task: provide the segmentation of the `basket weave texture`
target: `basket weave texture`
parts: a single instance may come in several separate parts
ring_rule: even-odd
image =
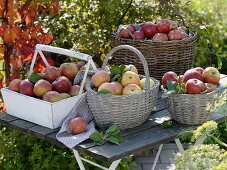
[[[167,72],[171,70],[179,74],[183,74],[184,72],[192,67],[194,60],[196,44],[196,32],[191,32],[189,37],[181,40],[157,42],[149,40],[135,40],[122,38],[118,39],[115,31],[112,35],[112,48],[121,45],[129,45],[134,47],[141,51],[145,57],[147,62],[151,77],[161,80],[162,76]],[[134,64],[140,73],[144,75],[143,66],[138,57],[129,50],[125,49],[116,52],[111,62],[116,65],[123,64]]]
[[[214,106],[215,101],[217,101],[219,95],[220,95],[223,88],[221,87],[220,87],[215,90],[209,93],[199,94],[173,94],[166,98],[165,99],[166,105],[171,115],[171,118],[180,123],[184,124],[193,125],[197,125],[202,124],[211,119],[215,112],[211,112],[208,108]]]
[[[149,81],[150,76],[148,70],[146,61],[144,57],[141,52],[133,47],[127,45],[123,45],[114,48],[108,53],[103,63],[102,70],[106,67],[108,60],[112,54],[118,50],[123,49],[127,49],[132,51],[136,53],[141,60],[144,65],[144,69],[146,80],[145,84],[145,88],[142,92],[134,94],[128,95],[112,95],[108,94],[104,95],[97,95],[97,93],[91,89],[91,81],[87,85],[87,99],[89,107],[91,110],[94,117],[96,123],[100,128],[104,129],[114,124],[118,126],[122,130],[132,128],[140,125],[147,120],[153,109],[157,100],[157,97],[159,89],[160,82],[156,79],[152,78],[156,84],[150,88]]]

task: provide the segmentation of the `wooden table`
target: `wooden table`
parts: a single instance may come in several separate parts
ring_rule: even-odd
[[[82,160],[91,163],[86,159],[79,157],[78,151],[84,153],[96,159],[107,162],[113,162],[109,168],[110,170],[115,169],[122,158],[135,154],[137,152],[143,151],[156,146],[160,146],[152,169],[154,169],[157,160],[162,148],[162,144],[167,143],[174,139],[180,151],[183,152],[182,144],[179,141],[179,133],[186,129],[194,127],[187,125],[181,124],[174,121],[170,128],[162,129],[159,125],[165,120],[170,119],[170,115],[165,106],[164,102],[161,98],[161,91],[156,105],[156,110],[152,112],[148,120],[140,126],[130,129],[121,132],[121,135],[125,137],[125,142],[118,145],[107,143],[101,146],[97,146],[89,140],[87,140],[76,146],[73,150],[76,158],[81,169],[85,169],[83,165]],[[56,139],[56,134],[60,129],[51,129],[43,127],[38,125],[18,118],[10,115],[6,113],[3,114],[0,114],[0,124],[4,125],[11,128],[15,129],[38,138],[43,139],[55,144],[66,147]],[[211,118],[217,122],[221,122],[224,120],[224,116],[217,113]],[[227,84],[227,75],[222,75],[221,84]],[[109,169],[93,163],[93,164],[104,169]]]

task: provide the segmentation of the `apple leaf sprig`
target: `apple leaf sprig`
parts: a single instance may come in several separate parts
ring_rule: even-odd
[[[119,145],[120,143],[125,141],[125,139],[121,136],[119,134],[120,130],[119,129],[116,125],[114,125],[110,126],[106,131],[105,134],[101,132],[96,132],[92,133],[89,137],[96,145],[102,145],[107,142],[109,142]]]
[[[182,81],[180,77],[179,76],[178,82],[174,81],[170,81],[168,80],[166,84],[167,86],[167,91],[166,91],[162,94],[162,98],[165,98],[171,95],[172,94],[184,94],[186,93],[186,89],[185,85]]]
[[[120,82],[121,78],[123,74],[126,70],[125,71],[126,66],[122,64],[123,65],[118,66],[112,65],[110,67],[110,71],[111,75],[110,73],[111,82],[118,81],[116,82]]]

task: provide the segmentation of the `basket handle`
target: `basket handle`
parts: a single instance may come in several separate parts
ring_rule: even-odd
[[[150,86],[150,76],[148,67],[147,62],[143,54],[137,49],[136,48],[129,45],[120,45],[118,46],[113,48],[106,56],[103,63],[102,68],[102,70],[103,68],[104,70],[107,65],[108,61],[111,57],[113,53],[119,50],[123,49],[127,49],[132,51],[133,52],[139,57],[143,64],[145,76],[146,79],[145,84],[145,90],[148,90]]]
[[[57,47],[55,47],[47,45],[37,44],[36,47],[31,64],[28,76],[30,76],[32,74],[37,55],[39,53],[46,66],[49,66],[49,64],[44,55],[42,52],[43,51],[55,53],[64,55],[79,59],[87,61],[87,66],[84,75],[79,92],[79,95],[82,94],[82,91],[85,84],[85,80],[87,76],[90,65],[92,66],[95,71],[97,69],[92,59],[92,56],[91,56],[87,54],[82,53],[73,51],[70,50]]]

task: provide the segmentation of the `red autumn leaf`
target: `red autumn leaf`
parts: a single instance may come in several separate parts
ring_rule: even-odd
[[[6,31],[4,35],[4,41],[7,42],[12,43],[18,36],[19,38],[19,34],[20,35],[22,31],[20,27],[14,26],[13,27],[7,30]]]
[[[30,6],[30,4],[32,0],[27,0],[25,4],[21,7],[20,12],[21,15],[27,13],[28,10]]]
[[[35,63],[34,70],[35,72],[39,72],[43,71],[46,67],[46,66],[42,59],[40,59],[42,58],[38,59],[36,65]],[[53,67],[54,63],[54,60],[51,58],[46,58],[50,66],[51,64]],[[37,57],[39,57],[38,55]]]
[[[8,28],[9,30],[9,26],[7,25],[2,25],[4,26],[0,26],[0,37],[4,36],[4,35],[7,30]]]
[[[9,22],[11,26],[12,25],[14,24],[14,7],[13,0],[8,0],[7,4],[8,2],[7,6],[8,4],[8,13],[7,14],[9,18]]]
[[[13,65],[14,69],[16,69],[22,67],[23,63],[22,62],[21,56],[17,57],[12,57],[10,60],[11,65]]]
[[[41,35],[37,37],[38,41],[40,44],[44,44],[47,45],[51,43],[53,39],[53,36],[47,33],[42,35]]]
[[[10,29],[7,29],[5,32],[4,37],[4,41],[9,43],[13,42],[13,40],[12,36],[10,32]]]

